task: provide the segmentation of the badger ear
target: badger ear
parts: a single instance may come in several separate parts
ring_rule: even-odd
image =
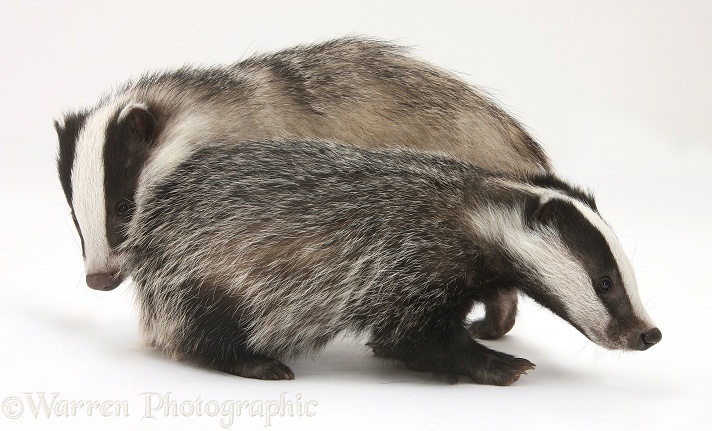
[[[526,198],[524,210],[524,215],[527,227],[532,227],[538,224],[550,224],[555,222],[558,207],[561,202],[555,199],[549,199],[539,196],[532,196]]]
[[[147,143],[153,143],[157,137],[158,127],[158,122],[155,117],[151,112],[147,104],[140,102],[131,102],[123,108],[118,117],[117,121],[120,126],[129,128]]]

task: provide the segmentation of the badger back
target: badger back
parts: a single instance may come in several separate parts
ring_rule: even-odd
[[[610,349],[644,350],[658,342],[661,336],[642,304],[633,267],[612,229],[601,217],[592,196],[550,175],[531,179],[527,182],[497,179],[493,183],[493,189],[506,196],[524,196],[517,204],[491,205],[491,196],[481,203],[488,210],[471,212],[471,220],[479,237],[504,249],[518,268],[519,282],[522,291],[566,320],[594,342]]]

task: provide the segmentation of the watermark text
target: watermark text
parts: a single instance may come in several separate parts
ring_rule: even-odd
[[[15,396],[10,396],[3,399],[0,408],[1,415],[9,419],[18,419],[22,417],[29,417],[36,419],[70,418],[74,417],[127,418],[136,415],[141,420],[156,420],[173,417],[204,417],[219,418],[220,426],[226,429],[232,427],[240,417],[261,417],[265,427],[271,427],[276,418],[293,417],[314,417],[317,412],[318,402],[314,400],[306,400],[301,394],[291,395],[285,392],[280,395],[278,399],[268,400],[246,400],[242,399],[226,400],[205,399],[199,397],[183,400],[172,393],[144,392],[139,395],[138,402],[126,400],[109,400],[71,399],[65,398],[58,392],[30,392]]]

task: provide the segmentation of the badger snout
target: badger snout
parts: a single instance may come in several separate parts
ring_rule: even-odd
[[[646,350],[661,341],[662,335],[661,331],[656,327],[655,327],[640,334],[638,346],[638,350]]]
[[[123,277],[116,271],[109,271],[111,272],[106,272],[87,274],[86,277],[86,284],[93,289],[103,291],[109,291],[114,289],[120,285],[123,281]]]

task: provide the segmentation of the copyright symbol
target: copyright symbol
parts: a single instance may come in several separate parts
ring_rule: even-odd
[[[17,397],[7,397],[3,402],[1,408],[3,413],[7,418],[12,419],[16,419],[22,416],[24,410],[24,406],[21,399]]]

